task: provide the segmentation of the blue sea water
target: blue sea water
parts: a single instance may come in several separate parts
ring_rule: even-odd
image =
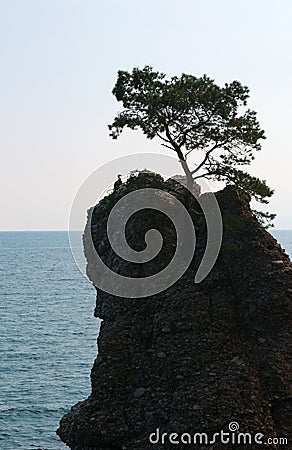
[[[270,232],[290,257],[291,260],[292,258],[292,230],[275,230],[271,229]]]
[[[66,448],[55,433],[60,418],[75,403],[87,397],[90,392],[90,370],[97,352],[96,343],[100,322],[92,316],[95,303],[95,290],[78,269],[72,257],[66,232],[0,232],[0,436],[0,450],[24,450],[42,448],[50,450],[57,450]]]
[[[61,450],[66,448],[55,434],[59,419],[75,403],[87,397],[90,392],[90,372],[96,353],[96,339],[99,329],[99,321],[92,316],[95,303],[95,291],[91,285],[79,271],[72,257],[66,232],[0,232],[0,410],[0,450],[26,450],[42,448],[49,450]],[[292,231],[273,231],[272,233],[292,257]]]

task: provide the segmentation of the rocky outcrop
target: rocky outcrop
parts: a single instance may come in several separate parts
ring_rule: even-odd
[[[98,354],[91,372],[92,392],[88,399],[75,405],[62,419],[57,434],[72,450],[123,449],[136,450],[182,448],[214,449],[261,448],[254,441],[249,445],[210,443],[213,432],[227,431],[231,422],[238,422],[241,432],[262,433],[264,442],[273,437],[287,437],[291,423],[289,408],[291,398],[288,361],[289,329],[289,305],[292,294],[292,268],[290,260],[278,243],[256,220],[249,207],[249,199],[232,187],[228,187],[216,194],[223,218],[224,234],[221,251],[215,266],[207,278],[200,284],[194,284],[194,277],[203,254],[206,242],[205,221],[200,214],[193,214],[197,237],[196,253],[191,265],[183,277],[164,292],[144,299],[119,298],[98,290],[95,313],[102,321],[98,342]],[[92,233],[95,246],[104,261],[123,275],[140,276],[160,270],[172,258],[175,239],[175,231],[170,221],[157,211],[136,213],[126,230],[129,243],[137,250],[144,247],[145,230],[157,227],[168,240],[154,261],[143,264],[129,263],[121,259],[110,249],[106,233],[107,218],[111,207],[124,193],[142,186],[153,186],[172,191],[183,202],[183,193],[175,191],[174,186],[155,175],[133,177],[117,192],[110,195],[94,208],[92,219]],[[192,435],[204,432],[208,434],[210,440],[196,445],[170,444],[169,433]],[[149,441],[150,433],[156,433],[151,439],[156,439],[157,429],[168,436],[154,444]],[[265,448],[284,448],[275,441],[269,443]],[[191,211],[198,211],[199,204],[187,205]],[[89,248],[85,237],[85,252],[88,256]]]

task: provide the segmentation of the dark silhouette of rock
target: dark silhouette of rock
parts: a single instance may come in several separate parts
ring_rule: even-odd
[[[167,290],[154,296],[142,299],[119,298],[98,290],[95,315],[103,319],[98,340],[98,354],[91,372],[92,392],[88,399],[75,405],[61,420],[57,434],[73,450],[127,449],[131,450],[183,448],[214,449],[255,449],[264,447],[253,442],[249,445],[224,444],[219,442],[198,445],[172,444],[166,439],[165,443],[150,444],[149,435],[159,429],[161,433],[208,433],[211,439],[212,434],[221,430],[228,432],[230,422],[238,422],[240,432],[262,433],[264,438],[287,437],[291,428],[289,409],[291,402],[288,348],[290,340],[289,329],[290,312],[289,307],[292,294],[292,266],[288,257],[278,243],[257,221],[250,210],[248,197],[229,186],[216,194],[223,215],[224,233],[221,251],[215,266],[207,278],[200,284],[194,284],[194,277],[204,251],[206,240],[205,222],[201,216],[194,216],[197,239],[196,253],[191,265],[183,277]],[[123,261],[110,249],[106,234],[106,224],[110,208],[118,196],[114,192],[93,209],[92,234],[95,245],[104,262],[122,274],[149,274],[160,270],[172,257],[175,232],[169,220],[163,220],[157,211],[136,214],[130,222],[126,233],[130,245],[137,249],[144,245],[145,230],[158,227],[163,236],[168,236],[166,244],[153,262],[140,265]],[[160,185],[167,191],[170,186],[155,174],[142,174],[129,181],[119,189],[119,197],[138,186]],[[85,252],[90,260],[88,243],[85,232]],[[264,448],[284,448],[277,444],[270,444]],[[199,209],[194,201],[190,208]],[[182,202],[183,193],[176,193]]]

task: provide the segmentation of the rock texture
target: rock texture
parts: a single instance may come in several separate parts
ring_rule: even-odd
[[[193,262],[183,277],[163,293],[144,299],[128,299],[115,297],[97,290],[96,316],[103,320],[98,340],[98,354],[91,372],[92,392],[89,398],[73,407],[62,419],[57,434],[73,450],[127,449],[131,450],[168,449],[175,447],[167,441],[154,445],[149,442],[149,435],[159,428],[161,433],[188,433],[226,431],[230,422],[237,421],[242,432],[261,433],[268,437],[287,437],[291,428],[289,409],[291,399],[288,361],[289,329],[289,306],[292,294],[292,268],[290,260],[278,243],[257,221],[251,213],[248,199],[231,186],[216,194],[223,215],[224,235],[221,253],[210,275],[200,284],[193,284],[194,276],[205,248],[206,232],[204,218],[193,211],[198,211],[198,205],[189,205],[197,231],[197,248]],[[137,249],[144,245],[145,230],[158,227],[163,235],[169,237],[160,254],[153,262],[140,265],[125,262],[117,257],[110,248],[106,235],[106,222],[111,205],[127,191],[143,186],[153,186],[175,191],[175,186],[156,175],[134,177],[118,191],[100,202],[93,211],[92,230],[95,245],[106,264],[124,274],[139,276],[157,271],[172,258],[175,235],[173,225],[158,212],[136,214],[130,222],[126,232],[129,243]],[[179,443],[175,448],[219,449],[263,448],[254,444],[242,446],[218,443],[187,446]],[[270,444],[264,448],[285,448],[276,444]],[[184,202],[183,193],[178,190],[176,194]],[[85,235],[85,253],[89,251]]]

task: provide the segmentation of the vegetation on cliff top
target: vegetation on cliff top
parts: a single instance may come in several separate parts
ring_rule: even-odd
[[[268,187],[265,181],[247,173],[240,168],[250,164],[254,159],[254,152],[261,150],[261,141],[266,138],[257,119],[256,112],[246,108],[249,95],[249,89],[238,81],[234,81],[221,87],[205,75],[198,78],[192,75],[184,74],[166,79],[165,74],[155,71],[147,65],[143,69],[135,68],[130,72],[120,70],[113,92],[117,100],[122,102],[123,109],[109,126],[111,138],[117,139],[125,127],[135,130],[140,129],[150,139],[157,137],[162,141],[162,145],[176,153],[187,178],[190,189],[194,179],[205,178],[235,184],[260,202],[267,203],[267,199],[273,194],[273,190]],[[188,162],[188,156],[195,151],[202,157],[194,169],[190,169]],[[273,214],[257,212],[258,218],[267,220],[275,218]]]

